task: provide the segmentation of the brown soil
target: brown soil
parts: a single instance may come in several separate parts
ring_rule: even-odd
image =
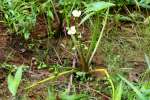
[[[39,15],[37,18],[37,22],[31,33],[31,37],[35,38],[39,38],[46,37],[48,34],[48,29],[46,28],[48,28],[46,19],[43,15]]]

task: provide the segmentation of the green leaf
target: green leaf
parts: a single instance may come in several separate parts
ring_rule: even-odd
[[[1,0],[0,6],[0,10],[5,14],[4,16],[4,20],[8,27],[12,33],[20,34],[26,38],[24,39],[28,39],[29,38],[29,34],[28,34],[31,29],[32,29],[34,25],[35,26],[36,21],[36,17],[38,13],[39,8],[38,7],[38,6],[35,1],[31,0],[26,0],[28,1],[22,0]],[[27,33],[25,33],[24,30],[27,32],[29,32]]]
[[[149,58],[145,53],[145,59],[148,66],[149,71],[150,69],[150,62]]]
[[[14,78],[17,86],[19,86],[20,80],[21,82],[22,74],[22,66],[20,66],[17,70],[17,71]]]
[[[123,90],[123,85],[122,80],[117,87],[116,91],[115,89],[115,94],[113,98],[113,100],[121,100],[121,98]]]
[[[29,39],[30,33],[29,32],[25,32],[24,35],[24,37],[26,40]]]
[[[18,68],[16,72],[15,76],[12,76],[11,72],[8,76],[8,88],[9,90],[12,94],[14,97],[16,95],[18,87],[20,83],[22,76],[22,66]]]
[[[48,95],[46,100],[56,100],[56,95],[49,87],[48,89]]]
[[[67,92],[63,92],[60,96],[62,100],[87,100],[87,96],[83,94],[78,94],[68,95]]]
[[[100,2],[96,2],[88,4],[85,4],[86,7],[85,12],[86,16],[82,19],[79,25],[80,25],[86,21],[88,19],[99,11],[103,10],[115,5],[115,4],[107,2],[101,1]]]
[[[140,3],[149,4],[150,4],[150,0],[141,0]]]
[[[147,100],[144,95],[145,94],[142,94],[140,90],[135,87],[137,86],[135,86],[122,76],[118,74],[119,77],[129,86],[130,86],[140,99],[141,100]]]
[[[150,82],[148,81],[149,82],[144,82],[142,85],[141,90],[143,93],[149,97],[150,97]]]
[[[47,16],[53,20],[54,18],[54,17],[53,13],[49,10],[47,12]]]
[[[8,88],[9,90],[12,94],[14,97],[16,94],[16,89],[14,81],[14,77],[10,74],[8,76]]]
[[[92,3],[86,5],[85,13],[94,12],[100,11],[104,9],[106,9],[110,7],[115,5],[115,4],[107,2],[101,1],[100,2],[96,2]]]
[[[118,14],[116,16],[115,14],[115,19],[118,21],[132,21],[132,18],[128,17],[130,16],[126,16]]]
[[[88,19],[96,13],[93,12],[88,14],[81,20],[82,21],[78,24],[81,25],[82,24]]]

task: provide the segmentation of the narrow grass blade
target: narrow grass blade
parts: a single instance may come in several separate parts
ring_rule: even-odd
[[[100,22],[99,17],[97,21],[97,18],[95,22],[92,23],[95,25],[91,25],[91,29],[92,37],[91,35],[92,38],[89,49],[88,48],[88,52],[86,56],[86,62],[88,62],[90,58],[91,54],[93,51],[96,45],[98,39],[99,33],[100,35],[99,28],[101,23]]]
[[[117,87],[116,91],[115,89],[115,94],[113,98],[113,100],[121,100],[123,89],[123,82],[121,81]]]
[[[80,21],[79,26],[82,24],[92,16],[96,13],[92,12],[88,14],[81,20],[81,23]]]
[[[56,100],[56,95],[49,87],[48,89],[48,94],[46,100]]]
[[[92,53],[91,54],[91,55],[88,61],[88,64],[89,66],[97,50],[99,45],[104,32],[105,27],[107,23],[108,16],[109,12],[109,7],[106,12],[106,15],[103,21],[103,26],[100,33],[98,37],[98,39],[95,45],[95,47]]]
[[[145,55],[145,59],[148,66],[149,71],[150,69],[150,60],[148,56],[147,55],[146,53]]]
[[[122,76],[118,74],[119,77],[129,86],[130,86],[140,99],[141,100],[147,100],[145,96],[141,93],[142,92],[138,90],[135,86]]]

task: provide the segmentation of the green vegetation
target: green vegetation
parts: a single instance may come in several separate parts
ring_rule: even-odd
[[[16,75],[15,73],[15,77],[13,77],[10,73],[8,76],[8,87],[10,91],[13,95],[14,97],[16,95],[18,87],[22,77],[22,67],[19,67],[17,70]]]
[[[7,42],[5,46],[0,48],[0,74],[0,88],[7,90],[4,93],[0,91],[0,99],[9,99],[13,97],[16,100],[28,100],[32,99],[39,100],[115,100],[150,100],[150,58],[149,60],[150,52],[150,45],[149,41],[150,37],[149,33],[150,31],[150,0],[0,0],[0,45]],[[9,39],[5,39],[6,35]],[[1,88],[4,84],[5,88]]]

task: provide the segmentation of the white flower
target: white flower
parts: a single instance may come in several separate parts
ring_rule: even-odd
[[[76,31],[75,26],[71,26],[71,27],[68,31],[68,35],[72,35],[76,33]]]
[[[72,15],[75,17],[80,17],[81,13],[81,11],[79,10],[73,10]]]

